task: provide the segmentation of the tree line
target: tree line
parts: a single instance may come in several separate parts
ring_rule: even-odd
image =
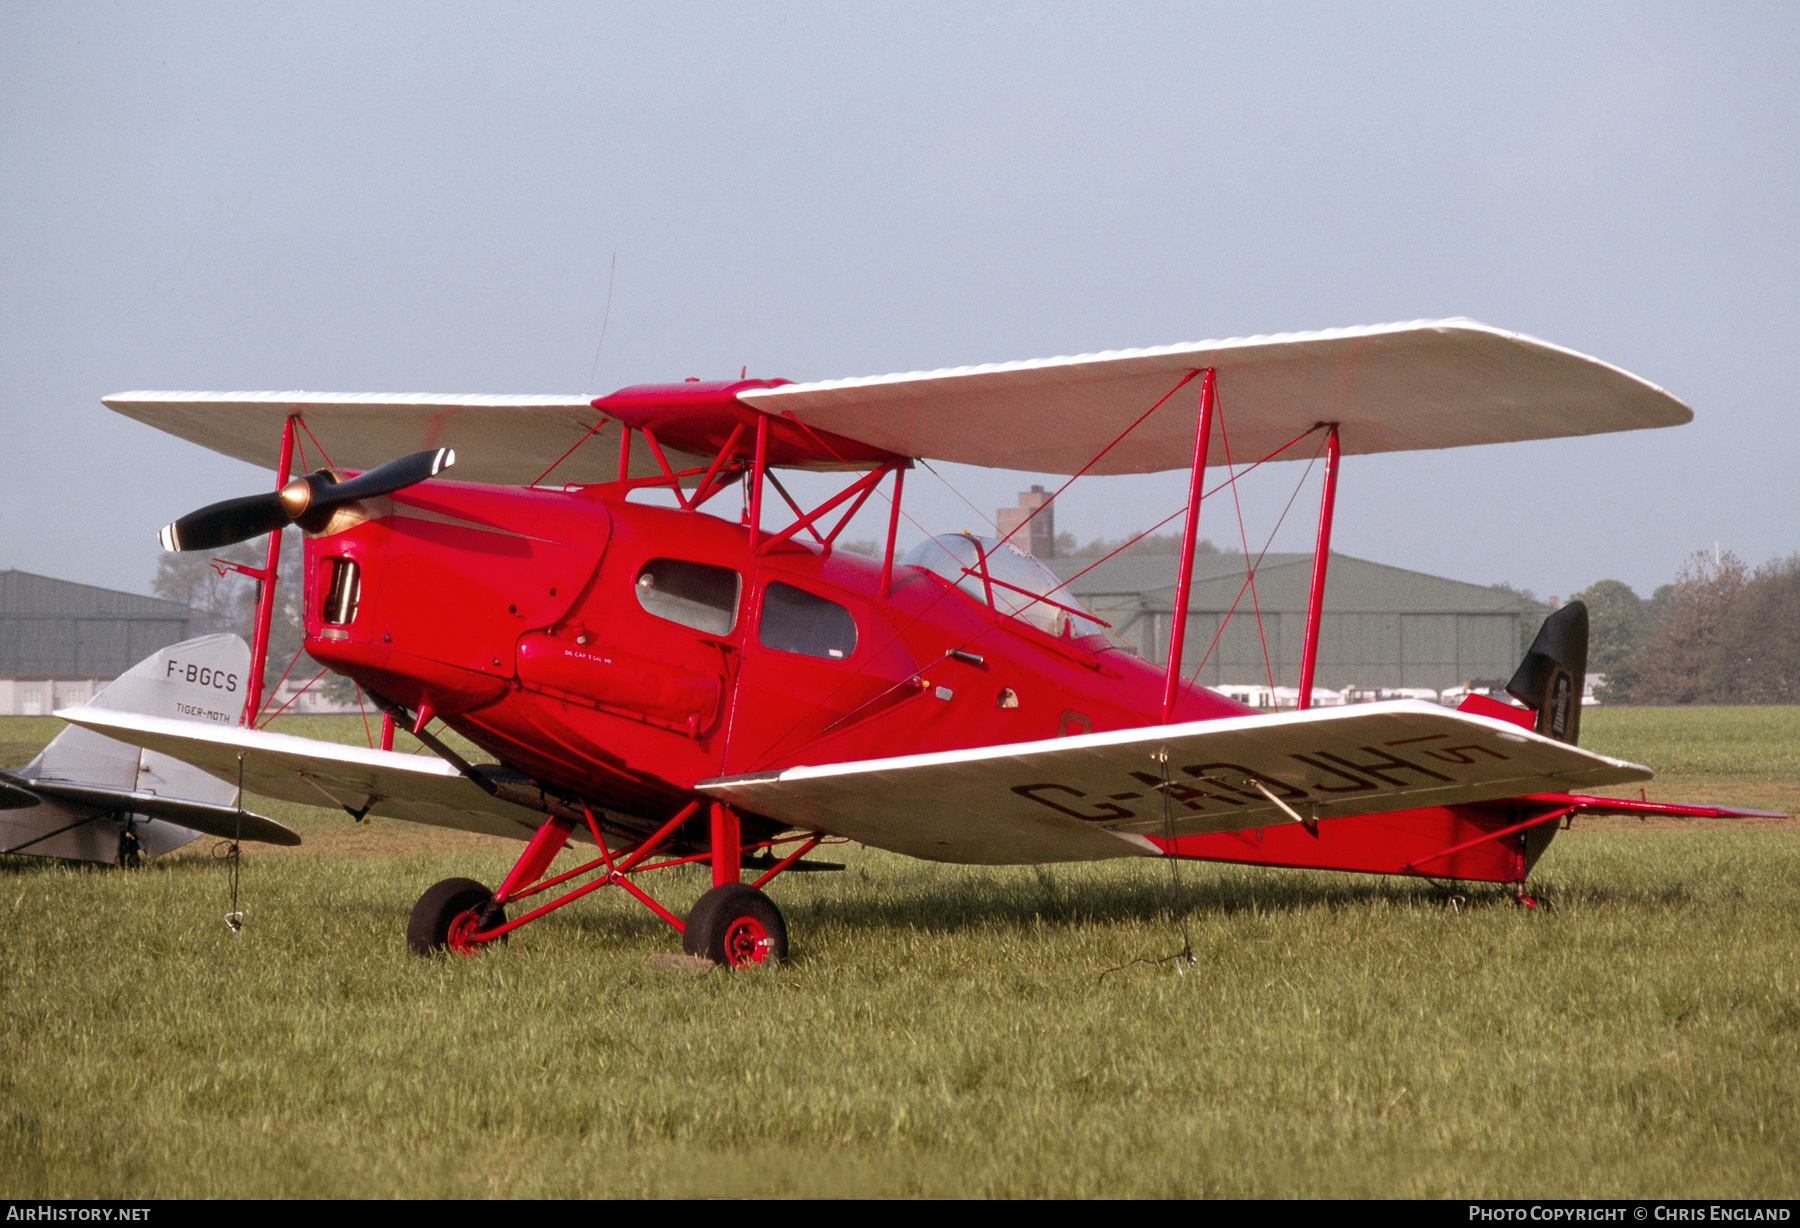
[[[192,636],[228,631],[250,639],[259,585],[239,572],[213,565],[216,558],[259,569],[265,561],[266,539],[257,539],[208,553],[159,554],[158,572],[151,588],[155,595],[185,603],[193,613],[188,628]],[[279,568],[279,581],[264,676],[265,701],[286,672],[299,684],[315,678],[323,667],[302,651],[303,635],[300,601],[302,573],[301,538],[298,533],[283,533]],[[316,684],[326,696],[338,702],[355,702],[355,685],[338,674],[326,673]]]
[[[1589,674],[1605,674],[1605,684],[1595,691],[1601,702],[1651,705],[1800,703],[1800,553],[1752,569],[1730,552],[1697,552],[1685,561],[1673,582],[1659,587],[1645,600],[1619,580],[1603,580],[1573,596],[1587,605],[1590,619]]]

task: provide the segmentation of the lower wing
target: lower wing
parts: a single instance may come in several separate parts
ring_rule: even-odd
[[[1162,726],[1019,744],[750,774],[701,782],[701,791],[740,808],[803,828],[853,838],[863,843],[931,860],[992,864],[1027,863],[1159,854],[1149,838],[1226,831],[1543,793],[1562,792],[1647,780],[1650,770],[1573,747],[1503,721],[1413,701],[1398,702]]]
[[[441,760],[247,729],[90,708],[58,711],[58,717],[122,742],[171,755],[248,792],[304,804],[340,807],[358,817],[371,813],[425,824],[526,839],[544,822],[542,814],[496,798]]]

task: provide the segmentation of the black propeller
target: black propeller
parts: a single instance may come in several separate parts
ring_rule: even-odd
[[[293,479],[276,492],[224,500],[190,513],[162,529],[159,537],[165,550],[174,552],[213,549],[277,531],[293,522],[312,530],[323,528],[335,508],[358,500],[392,494],[436,475],[454,464],[454,450],[444,447],[395,459],[341,483],[324,470]]]

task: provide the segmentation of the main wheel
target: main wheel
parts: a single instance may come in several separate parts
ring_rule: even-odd
[[[493,893],[480,883],[470,879],[454,878],[441,881],[426,891],[415,904],[409,919],[407,937],[409,948],[416,954],[427,956],[446,949],[461,955],[474,955],[482,945],[471,941],[470,937],[480,926],[483,915],[492,902]],[[503,911],[495,920],[504,920]]]
[[[722,966],[739,967],[782,961],[787,954],[787,938],[784,919],[774,904],[761,891],[742,883],[715,886],[700,898],[688,916],[684,928],[683,948],[687,954],[705,957]]]

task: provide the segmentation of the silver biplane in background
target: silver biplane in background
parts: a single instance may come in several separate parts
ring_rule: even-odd
[[[0,853],[129,865],[182,847],[203,834],[283,845],[299,845],[300,836],[280,823],[240,809],[238,787],[173,756],[128,745],[75,725],[60,732],[30,763],[14,771],[0,770]],[[236,722],[249,672],[250,650],[240,636],[221,634],[192,639],[161,650],[122,675],[89,700],[83,711],[126,713],[184,722],[230,726]]]

